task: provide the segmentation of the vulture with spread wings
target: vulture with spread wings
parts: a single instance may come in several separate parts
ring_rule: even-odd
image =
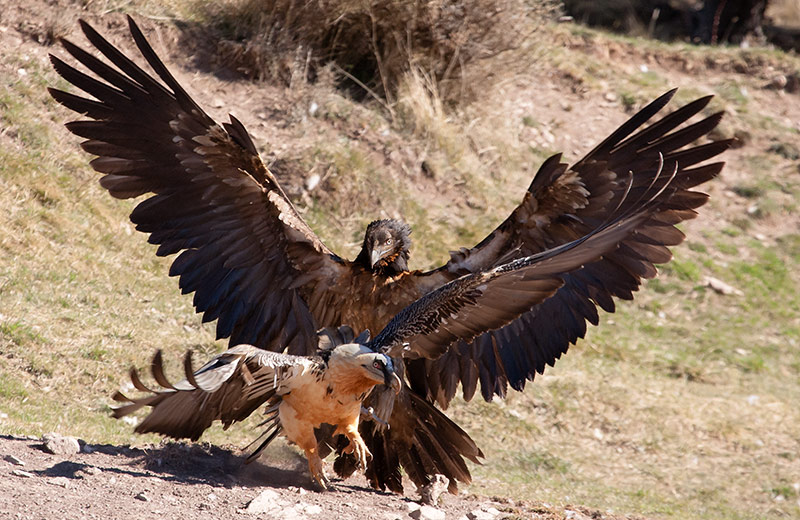
[[[122,417],[147,406],[154,408],[135,430],[196,439],[217,419],[227,426],[244,418],[266,402],[264,440],[250,456],[252,461],[280,432],[305,451],[312,477],[324,490],[328,483],[320,454],[318,429],[326,425],[334,427],[332,434],[347,438],[347,446],[340,451],[352,455],[354,467],[366,468],[372,455],[359,432],[362,404],[370,390],[382,383],[400,393],[403,385],[394,369],[394,359],[409,356],[436,359],[455,340],[470,340],[484,332],[500,328],[553,295],[564,283],[564,275],[612,252],[650,215],[651,202],[658,194],[651,190],[631,209],[589,234],[570,243],[481,272],[464,275],[428,293],[405,308],[393,318],[374,340],[370,341],[368,330],[353,340],[352,331],[348,326],[321,330],[323,343],[316,356],[299,356],[272,352],[244,344],[238,345],[217,356],[197,371],[192,371],[191,352],[185,359],[186,379],[174,385],[165,377],[160,352],[153,358],[151,368],[154,378],[164,390],[154,391],[143,385],[135,368],[130,373],[135,388],[150,394],[133,400],[117,391],[115,399],[126,404],[113,410],[116,417]],[[429,439],[441,443],[442,439],[432,434]],[[667,183],[659,191],[670,189]]]
[[[305,223],[262,160],[242,124],[232,116],[229,123],[217,124],[197,105],[162,63],[130,17],[132,38],[157,80],[81,20],[82,31],[104,60],[63,39],[64,49],[93,75],[79,70],[51,54],[52,66],[68,81],[91,97],[50,89],[55,100],[86,118],[66,124],[69,130],[84,139],[82,148],[97,157],[90,164],[103,175],[99,182],[117,199],[149,195],[132,211],[131,220],[155,245],[159,256],[178,254],[170,268],[184,293],[194,293],[194,305],[205,321],[217,320],[217,337],[230,339],[230,345],[248,344],[265,350],[305,356],[316,353],[318,328],[348,325],[355,330],[384,331],[377,337],[386,339],[392,318],[405,315],[409,304],[437,292],[465,276],[480,276],[513,259],[535,257],[603,229],[599,236],[608,236],[610,222],[636,224],[614,247],[550,274],[557,280],[548,296],[526,301],[524,310],[508,310],[502,326],[442,322],[438,332],[407,336],[408,349],[393,368],[403,383],[399,394],[376,387],[365,402],[376,411],[359,428],[372,456],[366,473],[374,487],[402,492],[401,465],[415,484],[425,485],[435,473],[449,477],[451,491],[471,478],[464,459],[476,461],[483,455],[470,437],[434,406],[446,407],[459,388],[467,401],[479,390],[485,399],[505,395],[509,386],[519,391],[586,333],[586,323],[598,324],[598,308],[613,313],[616,298],[631,299],[643,279],[656,276],[656,265],[672,258],[668,246],[680,244],[684,236],[674,225],[693,217],[708,196],[692,189],[718,175],[724,163],[706,163],[730,145],[726,140],[690,145],[714,129],[722,117],[718,112],[692,124],[683,124],[706,107],[711,97],[700,98],[648,124],[673,96],[672,90],[650,103],[571,167],[556,154],[540,167],[519,206],[477,246],[452,253],[448,263],[431,271],[409,271],[409,226],[394,220],[377,220],[368,226],[360,254],[351,262],[332,253]],[[346,452],[347,438],[333,440],[320,432],[320,453],[334,447],[340,454],[333,468],[344,476],[353,471],[358,458]],[[585,251],[584,242],[568,251]]]

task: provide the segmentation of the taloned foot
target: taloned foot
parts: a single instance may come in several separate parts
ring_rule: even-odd
[[[310,453],[306,451],[310,472],[313,479],[323,490],[328,490],[328,486],[330,485],[330,481],[324,471],[323,463],[319,456],[314,452]]]
[[[349,446],[343,451],[346,453],[353,453],[356,459],[358,467],[365,469],[367,466],[368,459],[373,458],[369,450],[359,435],[351,437]]]

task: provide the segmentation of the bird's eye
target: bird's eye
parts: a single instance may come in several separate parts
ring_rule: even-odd
[[[373,367],[377,369],[382,369],[382,364],[379,360],[375,360],[373,363]]]
[[[387,240],[386,238],[385,244],[387,245],[391,245],[393,242],[394,241],[390,238],[388,238]]]

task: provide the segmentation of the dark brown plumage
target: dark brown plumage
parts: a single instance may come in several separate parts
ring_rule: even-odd
[[[684,236],[674,225],[693,216],[708,197],[691,189],[718,175],[723,163],[702,164],[728,147],[728,140],[688,147],[716,127],[722,114],[714,114],[688,126],[683,124],[706,107],[711,97],[699,99],[644,127],[671,99],[674,90],[653,101],[570,168],[554,155],[541,166],[519,206],[477,246],[455,252],[444,266],[427,272],[407,270],[408,247],[397,249],[398,236],[378,232],[396,228],[395,221],[381,221],[365,235],[364,247],[354,263],[341,258],[328,249],[300,217],[270,171],[263,165],[247,132],[235,118],[220,127],[182,90],[130,19],[131,33],[141,53],[161,82],[142,70],[82,21],[81,25],[89,41],[116,69],[65,40],[64,49],[102,80],[96,79],[51,56],[56,71],[95,100],[50,88],[53,98],[89,119],[66,124],[69,130],[85,139],[81,147],[97,156],[90,164],[103,175],[100,182],[115,198],[131,198],[150,193],[131,214],[131,221],[158,246],[157,255],[178,254],[170,269],[184,293],[194,293],[194,305],[205,321],[217,320],[217,336],[271,350],[306,355],[314,352],[317,328],[347,324],[358,330],[381,330],[410,303],[464,275],[488,272],[499,263],[534,255],[583,237],[607,223],[613,214],[625,214],[637,208],[647,193],[649,213],[612,251],[558,275],[559,287],[505,326],[469,340],[429,347],[431,333],[415,337],[411,350],[420,356],[398,367],[408,384],[395,401],[375,392],[370,401],[389,418],[390,430],[366,421],[361,427],[375,457],[368,471],[373,486],[401,491],[398,463],[417,485],[426,484],[433,473],[443,473],[454,484],[471,479],[463,459],[477,461],[481,454],[468,435],[431,405],[446,407],[460,386],[467,401],[480,389],[484,399],[505,395],[509,386],[519,391],[586,333],[586,322],[599,323],[597,307],[613,313],[614,298],[631,299],[643,279],[656,276],[655,264],[670,260],[668,247],[680,243]],[[438,449],[432,444],[437,437],[444,444]],[[338,467],[351,467],[342,458]],[[392,247],[384,242],[391,235]]]
[[[325,489],[328,483],[320,456],[320,437],[314,433],[327,425],[335,427],[321,438],[339,434],[347,439],[346,445],[340,445],[339,473],[365,467],[372,456],[359,431],[359,419],[366,395],[380,382],[396,394],[403,388],[391,360],[406,356],[436,358],[456,339],[468,341],[479,334],[502,327],[533,306],[547,299],[563,284],[563,275],[614,250],[649,215],[651,195],[647,195],[628,215],[619,215],[614,221],[573,242],[478,273],[464,275],[431,292],[407,306],[370,342],[366,332],[354,340],[349,326],[327,333],[329,348],[321,348],[317,356],[296,356],[271,352],[250,345],[240,344],[217,356],[197,371],[192,371],[190,352],[185,359],[186,379],[173,385],[164,376],[160,351],[154,356],[150,371],[163,390],[153,391],[143,385],[135,369],[130,372],[134,387],[151,395],[132,400],[118,392],[115,399],[126,404],[114,410],[114,417],[123,417],[147,405],[154,409],[136,428],[137,433],[158,432],[172,437],[197,439],[216,419],[226,428],[266,403],[264,440],[250,457],[254,458],[281,431],[305,451],[312,477]],[[468,453],[473,447],[450,422],[429,405],[416,409],[424,401],[406,391],[396,405],[416,412],[416,433],[395,439],[393,430],[377,435],[375,428],[365,428],[371,446],[382,450],[367,474],[372,479],[379,475],[391,485],[401,486],[399,463],[413,471],[426,465],[421,459],[411,460],[410,454],[420,455],[417,445],[426,446],[426,453],[440,463],[455,465],[444,469],[453,475],[469,471],[461,459],[447,457],[446,448],[453,445]],[[412,479],[425,481],[430,473],[412,474]],[[379,438],[391,441],[389,445],[378,443]],[[394,462],[393,467],[386,467],[385,461]],[[398,445],[405,445],[405,450],[397,451]]]

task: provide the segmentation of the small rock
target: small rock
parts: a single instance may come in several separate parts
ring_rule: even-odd
[[[305,505],[303,509],[304,512],[309,515],[316,515],[321,513],[322,511],[322,507],[318,505],[314,504],[310,504],[312,505]]]
[[[150,500],[150,498],[144,493],[146,492],[139,492],[135,497],[135,499],[140,500],[144,502],[149,502]]]
[[[55,477],[47,480],[46,483],[64,488],[68,487],[70,483],[68,478],[61,476]]]
[[[318,186],[321,179],[320,175],[316,174],[311,174],[306,180],[306,187],[307,191],[312,191]]]
[[[277,492],[268,489],[263,491],[257,496],[249,502],[245,510],[249,514],[258,515],[281,507],[279,501],[279,496]]]
[[[605,100],[609,102],[614,102],[618,99],[616,94],[612,92],[607,92],[604,96]]]
[[[735,295],[739,296],[743,295],[742,291],[741,291],[730,285],[722,281],[712,277],[705,277],[706,285],[716,292],[723,295]]]
[[[418,503],[414,502],[408,502],[406,506],[409,513],[410,514],[414,513],[414,512],[419,510],[421,506]]]
[[[23,470],[13,470],[11,473],[16,476],[27,478],[31,478],[35,476],[34,474]]]
[[[415,511],[414,511],[409,514],[410,517],[416,520],[446,520],[446,515],[444,511],[438,509],[428,505],[424,505]]]
[[[41,439],[44,445],[44,450],[52,454],[61,455],[70,455],[80,453],[80,444],[76,438],[67,436],[63,436],[53,433],[46,433]]]
[[[788,83],[788,79],[784,74],[779,74],[771,79],[769,87],[774,89],[781,90],[785,89]]]
[[[13,455],[6,455],[4,458],[6,461],[14,465],[19,466],[24,466],[25,462]]]
[[[319,108],[319,106],[316,102],[312,101],[309,106],[309,107],[308,111],[310,116],[314,117],[317,113]]]
[[[492,520],[497,516],[487,511],[481,510],[473,510],[467,514],[468,520]]]
[[[90,475],[97,475],[102,473],[102,469],[93,466],[89,466],[84,469],[84,472]]]
[[[283,520],[305,520],[306,518],[302,512],[303,508],[302,504],[297,504],[292,507],[287,508],[281,507],[277,510],[273,509],[273,516],[279,517]]]
[[[292,486],[289,486],[287,489],[292,492],[296,493],[300,495],[304,495],[307,494],[307,490],[304,489],[304,488]]]

